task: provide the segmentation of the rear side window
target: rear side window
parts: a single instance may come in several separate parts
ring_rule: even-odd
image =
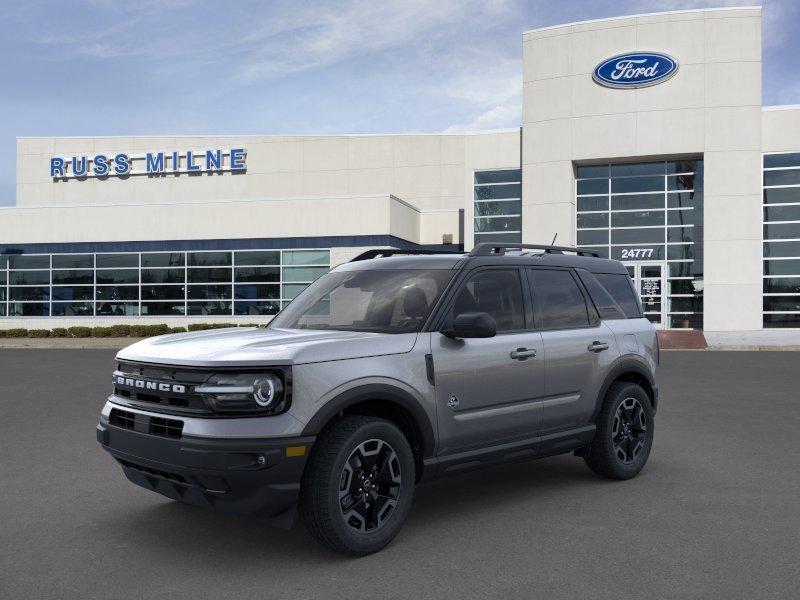
[[[589,326],[589,317],[584,297],[570,271],[536,269],[530,270],[534,304],[541,316],[541,329],[556,329],[581,328]]]
[[[581,280],[584,284],[592,300],[602,319],[625,319],[627,317],[623,309],[593,275],[587,271],[583,270],[577,270],[578,274]]]
[[[630,278],[627,274],[611,274],[595,273],[594,276],[597,280],[605,289],[623,311],[627,318],[639,318],[642,316],[639,305]]]

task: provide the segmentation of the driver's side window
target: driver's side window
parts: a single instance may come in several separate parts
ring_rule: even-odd
[[[462,313],[473,312],[485,312],[493,317],[497,325],[497,333],[525,329],[525,313],[520,276],[518,269],[487,269],[479,272],[471,277],[461,286],[447,320],[452,323],[456,316]]]

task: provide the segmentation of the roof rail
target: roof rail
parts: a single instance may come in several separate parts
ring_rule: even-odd
[[[373,259],[380,257],[388,257],[396,255],[426,255],[455,254],[464,254],[464,252],[440,250],[418,249],[405,249],[388,248],[384,249],[370,249],[358,255],[348,262],[354,262]]]
[[[580,256],[600,257],[599,253],[585,249],[573,247],[546,245],[505,243],[501,244],[485,243],[478,243],[468,255],[472,257],[477,256],[487,256],[492,254],[503,255],[507,249],[531,249],[542,250],[546,253],[553,254],[562,254],[565,252],[572,252]]]

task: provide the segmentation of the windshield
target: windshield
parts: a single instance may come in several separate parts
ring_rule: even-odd
[[[272,320],[269,328],[308,329],[325,329],[385,333],[412,333],[420,330],[447,284],[453,278],[454,270],[396,270],[367,270],[332,272],[321,277],[306,289]]]

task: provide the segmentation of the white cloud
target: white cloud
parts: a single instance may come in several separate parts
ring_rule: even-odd
[[[500,105],[496,106],[480,114],[470,121],[466,123],[455,124],[448,127],[443,132],[448,133],[500,129],[521,126],[521,107],[519,103],[512,103],[514,104]]]

